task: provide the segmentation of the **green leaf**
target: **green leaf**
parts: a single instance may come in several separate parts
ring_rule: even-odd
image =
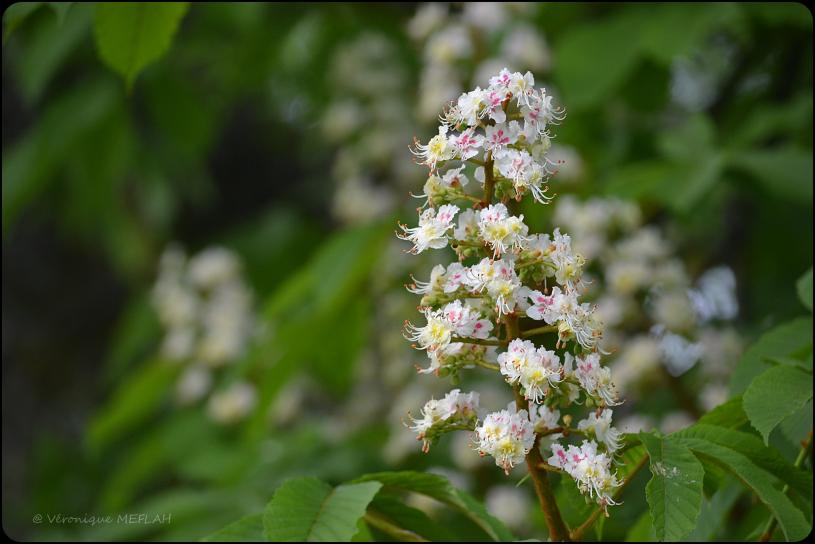
[[[38,123],[22,138],[3,153],[2,215],[4,234],[23,209],[49,187],[65,167],[65,163],[87,137],[90,132],[98,127],[110,114],[116,103],[115,86],[108,81],[96,80],[77,87],[50,103]]]
[[[688,448],[669,437],[665,438],[650,434],[642,433],[641,437],[650,457],[650,468],[653,476],[646,487],[646,497],[649,505],[654,533],[660,541],[679,541],[694,529],[700,512],[702,500],[704,472],[702,465]]]
[[[790,486],[791,489],[810,500],[813,490],[812,477],[805,471],[795,467],[780,454],[776,449],[767,447],[756,434],[698,423],[672,434],[677,439],[698,439],[730,449],[748,458],[762,470],[772,474],[777,479]]]
[[[638,42],[631,37],[630,17],[625,16],[616,16],[601,21],[593,22],[577,27],[565,35],[556,46],[555,53],[557,67],[555,75],[563,93],[565,102],[573,109],[577,110],[596,105],[618,88],[632,70],[638,57]]]
[[[631,529],[626,533],[625,542],[642,542],[653,541],[656,539],[651,522],[651,516],[649,511],[645,511],[631,527]]]
[[[670,65],[677,56],[692,54],[695,48],[702,46],[714,30],[738,16],[739,10],[735,5],[723,3],[696,4],[667,3],[650,5],[640,8],[644,17],[640,39],[643,52],[652,58],[666,65]]]
[[[316,478],[305,477],[286,481],[278,488],[263,514],[263,521],[266,538],[271,541],[350,541],[357,531],[357,522],[364,515],[368,505],[383,485],[375,481],[360,483],[343,484],[334,488]]]
[[[265,541],[263,519],[263,514],[257,513],[245,517],[228,525],[222,529],[201,539],[206,542],[252,542]]]
[[[395,494],[389,494],[383,490],[375,497],[368,510],[381,514],[398,526],[418,534],[431,541],[450,541],[455,540],[452,534],[422,511],[404,504],[403,500]]]
[[[788,540],[801,540],[809,533],[810,527],[802,513],[781,490],[782,484],[774,474],[765,470],[746,456],[728,447],[700,438],[673,437],[678,440],[698,455],[702,455],[720,464],[740,479],[745,485],[749,487],[768,508],[779,524]]]
[[[741,485],[728,475],[727,480],[713,495],[710,499],[704,498],[700,515],[697,521],[697,527],[685,538],[689,542],[696,542],[713,541],[726,521],[727,517],[743,490]]]
[[[183,2],[150,3],[142,2],[121,4],[104,2],[97,5],[94,26],[94,32],[99,55],[105,63],[124,78],[128,88],[132,87],[133,82],[137,76],[146,66],[159,59],[168,49],[182,18],[188,9],[189,3]]]
[[[156,359],[146,364],[122,383],[120,387],[91,423],[88,432],[88,440],[91,448],[97,450],[105,447],[157,411],[179,371],[179,365],[171,364],[164,360]]]
[[[781,324],[762,335],[757,342],[747,349],[734,371],[730,383],[730,393],[736,395],[743,393],[755,377],[771,366],[765,359],[769,357],[782,357],[800,355],[812,347],[812,317],[805,317]]]
[[[744,409],[749,418],[752,425],[762,434],[765,444],[769,444],[769,435],[776,426],[803,406],[813,397],[812,375],[792,366],[778,366],[769,369],[754,379],[745,392],[743,398]]]
[[[813,181],[812,174],[813,164],[812,151],[792,146],[783,146],[778,148],[762,149],[753,149],[749,151],[737,152],[728,155],[728,163],[730,167],[746,172],[755,178],[767,192],[798,204],[811,204],[813,195],[812,188]]]
[[[44,3],[40,2],[16,2],[6,8],[3,14],[4,35],[3,40],[7,40],[12,33],[34,12]]]
[[[386,489],[413,492],[428,496],[452,507],[460,511],[482,529],[492,539],[498,541],[505,541],[514,540],[512,533],[498,520],[489,514],[484,506],[468,494],[452,486],[444,477],[433,474],[408,471],[400,472],[384,472],[365,475],[355,481],[363,482],[368,481],[377,481],[382,483]]]
[[[738,428],[748,422],[748,418],[743,409],[741,396],[737,396],[716,407],[712,410],[704,415],[699,419],[698,423],[723,427],[733,429]]]
[[[813,310],[813,270],[812,267],[798,280],[796,285],[799,298],[804,306],[811,311]]]

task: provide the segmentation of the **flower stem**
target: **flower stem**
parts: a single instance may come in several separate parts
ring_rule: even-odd
[[[549,333],[558,331],[558,327],[553,325],[549,326],[544,326],[532,329],[526,330],[521,332],[520,336],[524,338],[541,334]]]
[[[494,163],[492,156],[492,152],[488,152],[484,165],[484,198],[481,204],[483,208],[489,206],[492,202],[494,191],[495,182],[493,168]]]
[[[526,458],[527,466],[548,527],[551,541],[570,541],[569,531],[564,522],[556,502],[549,480],[547,472],[539,467],[545,463],[539,449],[539,442],[540,436],[536,435],[534,444]],[[520,336],[518,317],[514,315],[509,315],[504,318],[508,342]],[[520,392],[519,388],[515,385],[514,390],[517,408],[527,410],[529,405]]]
[[[491,370],[495,371],[499,371],[501,369],[498,365],[486,362],[487,361],[479,360],[476,360],[471,362],[477,366],[478,366]]]
[[[800,468],[804,461],[808,456],[812,446],[813,433],[810,431],[805,439],[801,443],[801,449],[794,463],[795,468]],[[777,525],[777,519],[775,516],[771,516],[764,531],[760,537],[758,542],[766,542],[771,539]],[[790,486],[786,485],[782,488],[782,493],[786,494]]]

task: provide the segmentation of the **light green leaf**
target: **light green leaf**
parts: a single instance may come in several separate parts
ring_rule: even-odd
[[[650,509],[652,524],[656,537],[662,541],[679,541],[694,529],[700,512],[702,500],[704,472],[702,465],[688,448],[669,437],[665,438],[650,434],[642,433],[641,437],[650,457],[650,468],[653,476],[646,487],[646,496]]]
[[[202,539],[204,542],[254,542],[265,541],[263,521],[263,514],[257,513],[245,517],[228,525],[222,529]]]
[[[813,310],[813,270],[811,267],[808,272],[807,272],[798,280],[796,285],[799,298],[804,306],[811,311]]]
[[[271,541],[310,541],[315,542],[350,541],[357,531],[357,522],[364,515],[368,505],[383,485],[378,482],[370,482],[343,484],[334,488],[316,478],[305,477],[289,480],[280,486],[267,506],[263,519],[266,538]]]
[[[435,474],[407,471],[391,472],[375,473],[364,476],[354,481],[378,481],[384,485],[385,489],[407,491],[425,495],[457,509],[461,512],[487,533],[490,538],[497,541],[505,541],[514,540],[512,533],[498,520],[489,514],[483,505],[468,494],[454,487],[444,478]]]
[[[157,359],[147,363],[125,381],[91,423],[88,432],[88,440],[92,449],[103,448],[154,414],[165,399],[167,392],[179,371],[180,365],[171,364],[164,360]]]
[[[744,410],[750,419],[751,424],[762,434],[765,444],[769,444],[769,435],[776,426],[803,406],[813,396],[812,375],[792,366],[784,365],[771,368],[755,378],[744,394],[743,399]]]
[[[802,513],[781,490],[782,484],[774,475],[756,464],[748,457],[730,448],[699,438],[674,437],[698,455],[702,455],[721,465],[736,476],[757,495],[760,500],[766,505],[777,520],[788,540],[801,540],[809,533],[810,527]]]
[[[180,22],[190,5],[186,2],[149,3],[144,2],[128,3],[106,3],[97,4],[94,26],[94,32],[100,56],[105,63],[124,78],[129,89],[137,75],[147,66],[161,57],[168,49]]]
[[[765,359],[769,357],[782,357],[800,355],[811,349],[812,341],[812,317],[806,317],[793,320],[777,326],[764,334],[744,353],[731,378],[730,389],[731,394],[738,395],[745,391],[754,378],[771,366]]]

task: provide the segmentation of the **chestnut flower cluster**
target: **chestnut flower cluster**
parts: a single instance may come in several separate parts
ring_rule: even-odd
[[[504,69],[489,80],[489,86],[464,93],[443,113],[437,134],[424,144],[416,142],[413,153],[429,170],[417,227],[402,226],[398,238],[411,242],[413,254],[451,246],[459,259],[447,265],[436,265],[427,281],[414,280],[407,290],[421,296],[422,324],[406,322],[404,336],[427,354],[430,364],[418,371],[456,378],[462,370],[479,367],[493,371],[513,388],[517,400],[502,411],[480,414],[477,393],[462,394],[455,389],[442,400],[429,400],[412,426],[426,451],[440,435],[453,430],[472,430],[475,447],[481,455],[490,455],[507,474],[536,448],[547,449],[549,468],[570,474],[581,490],[604,507],[613,503],[618,481],[613,464],[614,453],[620,446],[620,433],[611,425],[612,407],[619,403],[609,370],[600,364],[603,326],[593,306],[582,301],[584,258],[573,250],[570,236],[556,228],[551,234],[532,233],[515,209],[526,194],[541,204],[551,200],[546,183],[558,166],[547,158],[551,128],[565,117],[544,89],[536,88],[532,73],[521,74]],[[572,416],[560,418],[560,410],[579,405],[595,408],[586,418],[571,428]],[[580,446],[558,443],[575,434],[585,439]]]
[[[213,389],[221,368],[235,364],[250,346],[258,324],[252,308],[254,297],[243,279],[240,259],[234,252],[222,247],[208,247],[190,258],[180,247],[171,246],[163,253],[159,265],[159,273],[152,291],[152,304],[165,331],[160,351],[163,358],[170,362],[184,367],[176,386],[176,400],[183,405],[191,405],[207,397]],[[212,419],[223,424],[233,423],[245,417],[254,406],[256,398],[254,385],[244,381],[236,381],[211,393],[207,402],[207,412]]]

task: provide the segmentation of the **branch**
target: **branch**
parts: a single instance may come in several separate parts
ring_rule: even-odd
[[[527,330],[520,333],[520,336],[524,338],[541,334],[549,333],[558,331],[558,327],[555,325],[550,325],[548,326],[544,326]]]
[[[603,508],[598,507],[581,525],[572,531],[570,535],[572,539],[576,541],[580,540],[585,532],[589,529],[604,510]],[[616,500],[621,496],[624,489],[629,484],[642,468],[646,465],[649,458],[648,455],[644,455],[642,459],[622,483],[615,493],[614,498]]]
[[[550,541],[570,541],[570,533],[564,522],[560,512],[549,481],[547,472],[538,468],[544,461],[539,449],[540,436],[536,435],[534,443],[526,458],[529,475],[533,482],[534,487],[549,530]],[[514,315],[508,315],[505,319],[505,326],[507,334],[507,340],[511,340],[520,336],[518,325],[518,317]],[[519,389],[517,385],[513,389],[515,395],[516,405],[519,410],[528,408],[528,403],[521,394]]]

